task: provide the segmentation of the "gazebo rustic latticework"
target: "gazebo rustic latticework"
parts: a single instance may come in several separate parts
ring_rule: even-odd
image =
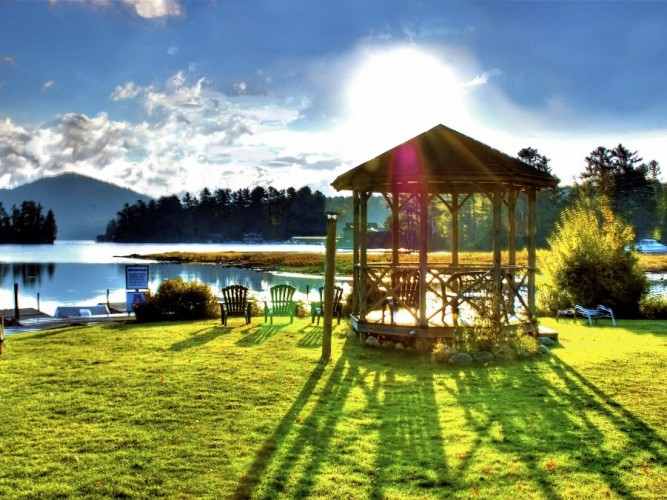
[[[367,335],[452,338],[463,328],[468,328],[480,316],[491,317],[501,327],[521,332],[535,332],[536,210],[537,190],[556,186],[559,180],[549,174],[442,125],[431,129],[339,176],[331,185],[337,190],[351,190],[353,194],[353,256],[354,268],[352,325],[364,341]],[[493,208],[492,223],[493,259],[489,266],[459,264],[459,214],[464,204],[475,193],[482,193],[490,199]],[[368,232],[367,201],[374,192],[384,196],[392,212],[392,245],[389,262],[368,262]],[[431,203],[440,200],[451,214],[451,262],[438,264],[428,261],[428,213]],[[418,231],[416,243],[419,253],[418,263],[402,261],[399,215],[408,205],[417,206]],[[528,265],[519,266],[516,261],[517,235],[517,202],[524,196],[528,222],[527,241]],[[501,233],[503,212],[506,216],[507,248],[503,253]]]

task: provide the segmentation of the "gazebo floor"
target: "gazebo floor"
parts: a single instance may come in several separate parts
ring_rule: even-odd
[[[350,314],[351,327],[362,336],[377,336],[406,337],[411,339],[422,338],[434,339],[438,338],[449,339],[454,338],[464,330],[468,330],[474,325],[461,320],[458,326],[453,326],[454,323],[450,315],[445,316],[443,323],[441,316],[434,317],[424,326],[420,326],[410,312],[403,310],[396,312],[393,323],[388,312],[383,323],[382,311],[370,311],[363,320],[358,314]],[[511,335],[534,334],[538,333],[534,323],[527,319],[521,319],[517,317],[511,317],[509,323],[502,326]]]

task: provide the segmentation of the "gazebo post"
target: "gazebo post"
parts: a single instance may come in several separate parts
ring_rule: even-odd
[[[358,190],[354,190],[353,193],[353,255],[353,283],[352,310],[355,314],[359,314],[359,300],[361,272],[359,268],[360,260],[359,261],[360,219],[360,194]]]
[[[391,206],[392,226],[391,230],[392,234],[392,265],[395,269],[398,266],[400,257],[399,258],[400,236],[400,225],[399,221],[400,213],[399,196],[396,191],[392,191],[391,196]]]
[[[513,285],[515,281],[515,271],[514,266],[516,266],[516,207],[518,196],[518,192],[515,188],[511,186],[508,195],[507,213],[509,226],[508,249],[509,257],[508,255],[509,265],[513,267],[510,269],[509,276],[510,281]],[[509,309],[512,314],[514,314],[514,296],[509,304]]]
[[[495,285],[495,292],[498,296],[498,299],[501,299],[502,288],[501,279],[501,229],[502,221],[501,217],[502,211],[502,194],[500,184],[496,182],[493,188],[493,218],[492,229],[493,251],[493,282]],[[500,300],[493,300],[493,315],[494,321],[499,321],[500,315]]]
[[[535,300],[536,290],[535,276],[536,270],[536,228],[537,224],[536,209],[536,189],[532,187],[527,190],[528,200],[528,308],[531,315],[534,318],[536,314],[536,304]]]
[[[360,249],[360,312],[360,320],[365,321],[367,310],[367,252],[368,248],[367,241],[367,202],[371,192],[362,192],[360,196],[360,239],[359,243]],[[366,333],[360,333],[360,342],[365,343],[366,339]]]
[[[508,258],[510,266],[516,266],[516,214],[517,192],[512,186],[508,193],[508,228],[509,232],[508,241],[508,251],[509,255]]]
[[[420,230],[419,245],[419,324],[423,327],[427,325],[426,314],[426,295],[427,289],[426,278],[428,270],[428,207],[429,203],[428,198],[428,194],[423,187],[419,195],[419,205],[420,209],[419,220],[420,224],[419,229]]]
[[[452,201],[450,209],[451,219],[451,243],[452,265],[454,267],[458,267],[459,263],[459,211],[459,200],[457,188],[453,186],[451,196]]]

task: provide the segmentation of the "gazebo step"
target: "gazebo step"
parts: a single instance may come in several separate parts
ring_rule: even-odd
[[[558,332],[551,328],[540,325],[538,329],[538,336],[546,337],[557,342],[558,342]]]

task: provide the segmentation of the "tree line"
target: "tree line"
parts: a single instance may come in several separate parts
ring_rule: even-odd
[[[291,188],[285,190],[259,187],[235,190],[219,189],[212,192],[206,187],[196,197],[187,192],[181,199],[175,195],[162,197],[147,203],[141,200],[131,205],[126,203],[107,226],[105,234],[97,237],[98,241],[129,242],[153,242],[240,241],[253,235],[267,241],[283,241],[295,236],[319,236],[325,233],[325,197],[321,192],[312,190],[306,186],[299,189]]]
[[[325,234],[324,210],[339,212],[339,234],[345,236],[345,226],[352,221],[352,199],[348,196],[325,197],[320,191],[312,192],[309,188],[278,190],[272,187],[236,190],[219,189],[212,193],[205,187],[197,197],[187,193],[181,198],[174,195],[146,203],[141,200],[132,205],[126,204],[109,223],[105,234],[97,237],[102,241],[134,242],[233,241],[240,241],[249,233],[259,233],[265,240],[284,241],[293,236],[320,236]],[[610,148],[599,146],[585,158],[585,168],[573,185],[540,191],[537,197],[537,245],[545,247],[564,209],[582,198],[608,200],[614,213],[631,226],[637,238],[667,238],[667,188],[659,181],[660,167],[657,161],[644,162],[638,153],[620,145]],[[492,203],[485,194],[472,194],[459,212],[459,244],[461,250],[488,250],[492,248]],[[451,248],[451,214],[437,199],[429,209],[429,249],[446,250]],[[385,235],[373,235],[379,246],[390,243],[391,214],[383,197],[378,195],[369,198],[369,222],[376,222]],[[416,241],[417,227],[417,208],[406,202],[400,216],[399,227],[403,238],[402,245],[409,249]],[[523,162],[551,174],[550,160],[536,149],[527,146],[516,154]],[[528,236],[526,198],[520,197],[516,206],[518,246],[526,243]],[[506,226],[503,234],[506,239],[509,231]],[[507,217],[502,217],[503,223],[507,225]]]
[[[607,200],[616,215],[631,226],[636,238],[667,238],[667,188],[659,182],[660,168],[656,160],[645,162],[638,154],[620,144],[613,148],[597,147],[585,159],[585,167],[573,186],[562,186],[537,192],[537,225],[536,244],[545,248],[564,210],[583,198]],[[459,212],[459,244],[461,250],[490,250],[492,246],[492,203],[485,194],[477,193],[470,196]],[[451,213],[439,200],[434,200],[429,208],[429,248],[433,250],[446,250],[451,248]],[[401,245],[407,248],[417,248],[418,220],[418,208],[414,200],[405,202],[399,218],[399,230],[401,234]],[[387,230],[392,227],[390,212],[383,197],[374,196],[369,199],[369,221],[379,222]],[[517,155],[523,162],[551,174],[550,160],[536,149],[528,147],[519,151]],[[327,207],[340,213],[341,226],[352,222],[352,203],[350,197],[334,197],[327,200]],[[517,243],[520,247],[527,242],[528,233],[526,198],[520,197],[517,203]],[[507,238],[509,231],[507,218],[503,216],[503,237]],[[385,238],[380,238],[379,244],[385,246],[391,242],[391,236],[387,232]]]
[[[8,212],[0,201],[0,244],[50,244],[54,243],[57,233],[57,225],[54,213],[50,209],[44,215],[42,205],[33,201],[23,201],[19,208],[14,204]]]

